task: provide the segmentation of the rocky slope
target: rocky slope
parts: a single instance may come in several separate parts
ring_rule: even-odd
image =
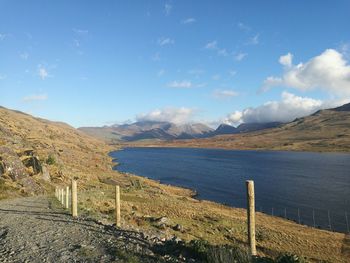
[[[4,190],[0,192],[0,196],[14,195],[19,193],[26,194],[34,194],[43,193],[48,190],[54,185],[68,182],[71,178],[76,177],[80,178],[82,182],[86,182],[98,179],[98,174],[102,171],[110,171],[111,165],[107,154],[110,149],[104,143],[85,134],[64,123],[53,122],[31,116],[21,112],[9,110],[1,107],[0,110],[0,187]]]
[[[205,240],[212,244],[224,245],[247,244],[246,211],[243,209],[237,209],[206,201],[199,201],[192,198],[192,191],[171,186],[163,185],[149,179],[111,171],[112,162],[107,153],[112,149],[102,142],[87,135],[65,124],[39,119],[23,113],[0,108],[0,141],[1,153],[0,199],[22,195],[49,194],[53,192],[54,186],[67,186],[72,178],[78,177],[79,215],[84,214],[109,224],[114,221],[114,188],[111,184],[118,183],[121,187],[122,229],[132,229],[143,233],[156,232],[158,237],[163,240],[181,239],[185,241],[196,240]],[[290,252],[306,257],[311,261],[347,262],[349,254],[349,237],[344,234],[320,230],[296,224],[292,221],[257,213],[257,242],[259,255],[275,257],[282,253]],[[96,245],[95,249],[72,246],[69,251],[73,253],[95,253],[94,251],[105,251],[98,244],[98,240],[91,243]],[[25,213],[19,209],[10,209],[15,203],[3,206],[0,202],[0,211],[2,220],[4,215]],[[13,220],[9,219],[8,224],[0,226],[0,242],[13,234],[8,231]],[[42,242],[34,243],[32,238],[22,245],[36,248],[40,254],[46,249]],[[0,254],[8,258],[13,254],[11,247],[1,244]],[[161,253],[177,253],[177,259],[184,249],[171,243],[170,250]],[[44,230],[34,227],[31,231],[34,236],[43,237]],[[26,211],[34,206],[41,206],[39,199],[22,207]],[[56,222],[54,216],[46,219],[58,224],[62,218],[56,214]],[[36,218],[46,218],[40,211],[32,211]],[[79,228],[71,227],[88,235],[81,224]],[[340,117],[335,123],[341,123],[345,115]],[[72,243],[81,241],[72,237]],[[66,253],[67,249],[64,245],[61,250]],[[21,230],[30,229],[30,224]],[[101,238],[101,242],[106,239],[102,236],[95,239]],[[66,224],[71,224],[69,219]]]

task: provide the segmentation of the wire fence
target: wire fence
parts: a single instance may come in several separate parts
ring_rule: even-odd
[[[284,206],[273,204],[275,205],[268,205],[265,203],[259,202],[259,198],[256,199],[255,211],[274,216],[283,218],[294,222],[300,224],[320,229],[345,233],[350,233],[350,211],[336,211],[299,206]],[[68,187],[62,187],[56,189],[55,195],[66,209],[72,210],[72,186]],[[119,217],[117,221],[118,225],[120,225],[120,199],[114,204],[119,207],[119,208],[115,215]],[[113,198],[113,199],[118,197],[121,193],[117,192]],[[119,189],[117,186],[113,186],[113,190],[118,191],[115,187]]]
[[[268,206],[256,205],[256,211],[274,216],[280,217],[289,220],[293,221],[296,223],[320,229],[345,233],[350,233],[349,222],[350,213],[347,211],[335,211],[319,209],[299,207],[284,207]]]

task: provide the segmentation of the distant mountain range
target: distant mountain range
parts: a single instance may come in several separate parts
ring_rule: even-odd
[[[249,124],[245,124],[238,127],[242,132],[236,133],[236,128],[225,125],[220,125],[217,130],[222,134],[215,137],[186,140],[163,141],[158,143],[151,143],[147,145],[146,142],[138,142],[138,146],[184,147],[225,148],[223,149],[276,150],[310,151],[327,152],[331,151],[338,152],[350,152],[350,103],[339,107],[325,110],[320,110],[309,116],[298,118],[291,122],[283,124],[266,124],[262,125]],[[255,128],[255,131],[250,130]],[[271,127],[277,125],[277,127]]]
[[[282,124],[278,122],[268,123],[252,123],[242,124],[237,127],[234,127],[226,124],[222,124],[215,130],[202,123],[184,124],[180,125],[168,122],[144,121],[141,121],[130,124],[116,125],[100,127],[81,127],[80,130],[88,134],[106,141],[109,143],[114,143],[122,141],[156,140],[167,141],[171,140],[188,139],[207,138],[219,135],[230,134],[245,133],[279,126]]]

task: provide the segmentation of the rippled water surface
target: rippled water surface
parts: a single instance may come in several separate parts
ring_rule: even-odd
[[[161,181],[163,183],[186,187],[196,190],[198,194],[198,198],[210,200],[236,207],[246,207],[245,180],[250,179],[255,180],[256,207],[257,211],[284,217],[307,225],[346,232],[350,219],[350,154],[291,152],[254,151],[219,150],[215,149],[168,148],[127,148],[121,151],[112,152],[111,156],[120,164],[114,168],[120,171],[132,173]]]

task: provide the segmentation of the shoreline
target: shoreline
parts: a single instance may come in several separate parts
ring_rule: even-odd
[[[198,201],[211,202],[218,205],[223,206],[234,209],[242,209],[246,210],[246,207],[236,206],[223,202],[214,201],[209,199],[200,198],[200,194],[197,189],[191,188],[181,185],[179,185],[163,182],[160,180],[150,178],[142,175],[129,172],[126,172],[118,170],[119,162],[113,161],[118,159],[114,158],[112,161],[114,165],[112,169],[117,172],[129,176],[133,176],[139,178],[150,180],[156,183],[164,186],[178,188],[182,189],[186,191],[190,191],[190,197]],[[346,234],[345,229],[343,232],[339,230],[330,230],[325,226],[321,224],[315,227],[310,223],[299,223],[297,219],[292,217],[284,217],[282,214],[278,215],[269,214],[267,211],[260,211],[256,210],[256,212],[259,212],[266,215],[285,220],[292,222],[299,225],[321,230],[328,231],[335,233]],[[166,148],[171,149],[175,147],[131,147],[129,148]],[[290,151],[262,151],[265,152],[279,152],[290,153]],[[316,152],[302,152],[300,153],[317,154],[323,154]],[[194,149],[190,147],[188,147],[176,147],[180,149]],[[259,152],[261,151],[249,150],[243,150],[242,151],[253,152]],[[213,148],[198,148],[200,149],[217,150]],[[293,210],[295,208],[288,206],[286,206],[288,210],[291,209]],[[108,154],[119,151],[119,150],[112,151]],[[299,205],[298,209],[303,207],[303,205]],[[330,153],[333,154],[345,154],[343,153]],[[128,148],[128,147],[119,149],[122,150]],[[235,151],[241,151],[241,150],[232,150]],[[227,149],[223,150],[231,151]],[[256,205],[256,209],[259,207]]]
[[[348,153],[350,156],[350,151],[316,151],[306,150],[286,149],[282,149],[260,148],[238,148],[218,147],[214,147],[196,146],[178,145],[180,146],[164,145],[143,145],[125,144],[119,149],[123,150],[127,148],[167,148],[171,149],[175,148],[182,149],[201,149],[216,150],[235,151],[256,152],[273,152],[294,153],[305,153],[326,154],[343,154],[347,155]],[[110,144],[110,146],[115,146],[111,144]],[[118,149],[114,151],[119,151]]]

